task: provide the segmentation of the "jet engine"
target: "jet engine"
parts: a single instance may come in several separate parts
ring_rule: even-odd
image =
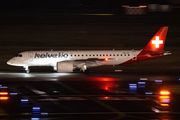
[[[58,62],[57,65],[57,72],[73,72],[74,69],[73,64],[72,62]]]

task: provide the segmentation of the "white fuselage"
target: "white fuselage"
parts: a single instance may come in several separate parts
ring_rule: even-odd
[[[136,55],[140,53],[141,50],[97,50],[92,51],[88,50],[90,51],[28,51],[20,53],[18,54],[23,56],[20,56],[14,57],[7,62],[9,65],[20,66],[50,66],[54,67],[56,66],[58,62],[67,61],[74,61],[79,60],[81,61],[89,59],[103,59],[108,58],[108,60],[107,61],[101,62],[98,65],[97,63],[94,65],[92,66],[109,65],[114,65],[121,64],[131,59],[136,59]],[[90,65],[89,67],[91,67]]]

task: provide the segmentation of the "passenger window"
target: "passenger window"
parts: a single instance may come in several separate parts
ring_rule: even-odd
[[[98,56],[98,55],[99,54],[95,55]]]
[[[100,55],[101,57],[101,54]]]
[[[105,55],[108,56],[108,54]]]
[[[88,55],[91,56],[91,54]]]
[[[82,56],[84,56],[83,54]]]
[[[78,56],[80,56],[79,54]]]
[[[95,56],[94,54],[93,56]]]
[[[111,54],[110,55],[111,57]]]
[[[105,54],[102,55],[105,56]]]
[[[112,55],[115,56],[115,55],[116,54]]]

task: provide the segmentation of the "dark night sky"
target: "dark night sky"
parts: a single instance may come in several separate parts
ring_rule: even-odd
[[[101,9],[105,9],[110,8],[108,9],[118,8],[123,4],[135,5],[144,4],[154,3],[155,4],[169,4],[169,1],[167,0],[1,0],[0,3],[0,9],[1,11],[10,10],[33,10],[33,9],[37,10],[46,9],[44,10],[53,9],[59,10],[64,9],[90,9],[94,8]]]

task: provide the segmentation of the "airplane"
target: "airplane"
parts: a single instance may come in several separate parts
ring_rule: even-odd
[[[96,50],[76,51],[27,51],[19,53],[19,54],[8,61],[7,62],[8,65],[16,66],[20,66],[24,67],[26,72],[28,73],[30,72],[29,67],[32,66],[52,66],[55,71],[60,72],[72,72],[76,69],[79,69],[84,72],[88,71],[88,68],[105,65],[117,65],[131,63],[147,60],[156,58],[172,54],[168,51],[163,50],[167,33],[168,30],[168,26],[164,26],[159,29],[159,30],[148,43],[143,49],[139,50],[133,50],[135,49],[129,50]]]

